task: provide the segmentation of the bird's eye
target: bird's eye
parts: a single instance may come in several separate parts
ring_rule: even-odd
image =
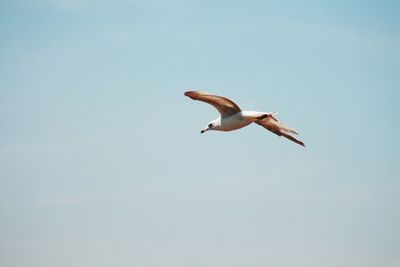
[[[211,123],[207,126],[210,128],[214,125]]]

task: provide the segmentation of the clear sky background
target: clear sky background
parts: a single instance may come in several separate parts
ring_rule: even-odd
[[[15,267],[139,266],[206,267],[276,266],[281,267],[354,267],[400,267],[400,169],[399,165],[400,133],[400,1],[193,1],[2,0],[0,6],[0,266]],[[307,149],[253,125],[232,133],[210,132],[200,136],[200,130],[219,114],[211,106],[185,98],[183,92],[189,89],[199,89],[230,97],[244,109],[280,112],[278,117],[299,131]]]

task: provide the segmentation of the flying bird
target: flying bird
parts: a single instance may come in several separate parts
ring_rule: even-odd
[[[209,104],[215,107],[220,112],[220,117],[210,122],[200,133],[204,133],[210,130],[223,131],[233,131],[244,127],[254,122],[255,123],[274,133],[279,136],[283,136],[292,141],[300,145],[305,146],[303,142],[297,139],[293,136],[298,134],[295,130],[280,122],[276,117],[276,113],[270,113],[251,111],[244,111],[235,103],[228,98],[207,93],[208,92],[194,91],[188,91],[183,94],[191,98],[191,99],[201,101]]]

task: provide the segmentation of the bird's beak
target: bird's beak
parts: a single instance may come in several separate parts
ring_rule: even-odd
[[[201,134],[202,134],[209,130],[210,129],[206,128],[202,130],[201,129]]]

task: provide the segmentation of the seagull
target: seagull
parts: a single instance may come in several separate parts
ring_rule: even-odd
[[[183,94],[191,99],[201,101],[209,104],[215,107],[220,112],[220,117],[210,122],[200,133],[204,133],[210,130],[223,131],[233,131],[244,127],[254,122],[255,123],[274,133],[279,136],[283,136],[292,141],[302,146],[305,146],[303,142],[295,138],[293,134],[297,135],[298,134],[295,130],[280,122],[276,117],[277,112],[271,113],[253,111],[244,111],[235,103],[228,98],[200,91],[188,91]]]

